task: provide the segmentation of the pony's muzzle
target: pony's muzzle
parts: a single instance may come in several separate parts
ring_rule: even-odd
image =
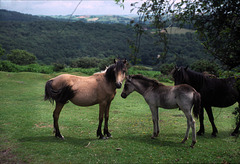
[[[119,88],[117,89],[121,88],[122,84],[121,82],[117,82],[115,83],[116,87],[117,88]]]
[[[121,95],[122,98],[126,98],[127,96],[127,94],[122,92]]]

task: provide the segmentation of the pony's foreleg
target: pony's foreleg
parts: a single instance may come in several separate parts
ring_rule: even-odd
[[[104,135],[107,135],[108,139],[110,137],[112,137],[108,130],[108,125],[109,115],[109,111],[111,103],[112,102],[109,102],[106,107],[105,116],[104,132]]]
[[[56,101],[56,106],[54,111],[53,114],[54,125],[54,129],[55,137],[62,139],[64,139],[64,135],[63,137],[60,133],[58,122],[59,116],[62,109],[64,105],[64,104],[57,102]]]
[[[150,109],[152,114],[153,128],[153,135],[150,137],[153,139],[159,135],[159,122],[158,111],[158,107],[152,106],[150,106]]]
[[[103,104],[99,104],[99,123],[97,131],[97,137],[99,137],[99,139],[105,139],[103,133],[102,135],[102,130],[101,129],[103,120],[103,116],[105,112],[106,107],[106,103],[101,103]]]
[[[212,134],[213,135],[211,136],[216,137],[216,135],[218,132],[218,131],[215,125],[214,120],[213,113],[212,112],[212,108],[210,107],[205,107],[206,110],[210,121],[212,126],[212,131],[213,129]]]
[[[199,115],[200,127],[199,132],[198,130],[197,135],[199,135],[199,136],[205,133],[204,124],[204,111],[203,107],[201,107]]]

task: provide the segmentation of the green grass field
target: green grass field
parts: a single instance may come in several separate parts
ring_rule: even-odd
[[[60,116],[59,123],[61,132],[65,136],[65,140],[60,140],[55,138],[52,133],[53,130],[52,125],[53,121],[52,114],[54,106],[47,102],[43,101],[45,82],[56,74],[51,75],[36,73],[16,73],[0,72],[0,163],[106,163],[210,163],[239,163],[240,159],[240,140],[230,136],[234,126],[234,117],[232,113],[236,105],[224,109],[216,108],[213,109],[215,120],[219,133],[216,138],[211,138],[211,126],[206,115],[205,118],[205,128],[206,132],[204,136],[197,137],[197,142],[194,149],[190,148],[191,139],[184,144],[180,143],[184,136],[186,129],[186,119],[182,112],[177,109],[169,110],[159,109],[160,121],[160,134],[158,138],[153,140],[151,137],[153,128],[150,111],[142,96],[134,92],[126,99],[121,99],[121,89],[117,90],[117,94],[111,105],[110,113],[109,128],[113,137],[107,140],[98,140],[96,133],[98,122],[98,105],[87,107],[79,107],[69,103],[64,108]],[[197,121],[197,129],[199,129],[199,122]]]

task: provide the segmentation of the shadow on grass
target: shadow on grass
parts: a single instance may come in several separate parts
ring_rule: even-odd
[[[168,147],[182,147],[187,146],[188,142],[185,143],[187,144],[182,144],[181,142],[181,138],[178,139],[180,140],[173,141],[167,137],[165,136],[161,136],[161,135],[154,139],[152,139],[150,134],[143,134],[139,135],[130,135],[118,137],[119,139],[124,140],[129,143],[134,142],[144,143],[152,146],[156,146],[157,145],[163,147],[167,146]],[[189,144],[190,146],[190,141]]]
[[[86,138],[84,139],[72,137],[67,137],[64,139],[60,139],[53,136],[37,136],[35,137],[25,137],[18,140],[21,142],[31,142],[48,143],[66,143],[78,146],[87,146],[89,142],[97,140],[97,139]]]
[[[191,145],[192,139],[192,135],[191,131],[190,131],[188,140],[184,143],[181,143],[182,139],[184,138],[185,132],[184,130],[182,133],[177,133],[179,132],[174,133],[174,132],[164,134],[160,132],[159,136],[154,139],[151,139],[151,134],[141,134],[137,135],[137,134],[132,135],[128,134],[130,135],[119,136],[118,138],[127,142],[133,142],[146,143],[146,144],[155,146],[156,145],[163,147],[188,147]],[[205,133],[203,136],[197,136],[197,141],[196,145],[200,144],[203,142],[205,143],[207,139],[210,142],[230,142],[230,139],[233,143],[234,142],[236,141],[236,137],[230,135],[231,133],[231,131],[220,131],[217,136],[218,137],[212,137],[210,132]],[[227,140],[227,141],[224,140],[228,139]]]

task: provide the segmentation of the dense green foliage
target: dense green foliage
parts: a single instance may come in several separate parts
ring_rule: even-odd
[[[0,45],[0,57],[4,55],[5,53],[5,49],[2,48],[2,45]]]
[[[37,57],[38,63],[45,64],[60,63],[69,65],[72,61],[84,57],[95,57],[101,59],[112,56],[123,58],[127,58],[130,62],[130,56],[131,51],[129,47],[129,42],[135,40],[135,34],[132,27],[122,24],[85,23],[80,21],[72,22],[59,21],[59,19],[52,20],[44,19],[33,21],[7,21],[7,18],[3,19],[0,19],[1,23],[0,28],[0,43],[7,53],[14,49],[22,49],[34,54]],[[169,34],[169,53],[166,59],[166,63],[175,63],[179,65],[187,64],[189,65],[195,60],[203,58],[208,58],[209,56],[205,54],[199,40],[196,38],[195,33],[190,32],[185,34]],[[152,33],[151,28],[144,33],[148,34],[142,37],[141,46],[138,56],[140,60],[137,64],[150,65],[152,66],[158,64],[157,56],[162,53],[164,47],[155,44],[158,38]],[[27,15],[19,14],[18,18],[21,20],[19,17],[24,17]],[[13,20],[10,17],[9,20]]]

